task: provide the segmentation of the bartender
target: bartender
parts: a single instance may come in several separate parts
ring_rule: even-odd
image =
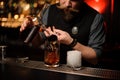
[[[72,50],[76,50],[81,51],[83,60],[82,64],[85,65],[89,66],[90,65],[96,65],[98,62],[99,58],[101,55],[103,50],[103,46],[105,41],[105,37],[104,24],[103,16],[98,12],[89,6],[83,1],[85,0],[59,0],[59,3],[54,4],[50,5],[46,8],[45,8],[41,14],[40,21],[45,25],[45,29],[41,32],[42,31],[38,31],[37,38],[36,35],[32,41],[32,45],[42,42],[42,44],[43,44],[47,37],[48,37],[54,34],[55,35],[57,36],[59,41],[60,41],[60,62],[62,63],[66,63],[66,55],[67,51]],[[34,24],[31,17],[29,16],[30,17],[26,17],[26,18],[21,25],[20,31],[22,32],[23,31],[29,26],[27,25],[33,26]],[[39,47],[41,45],[40,43]]]

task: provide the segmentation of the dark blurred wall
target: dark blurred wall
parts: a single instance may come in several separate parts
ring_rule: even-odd
[[[111,23],[111,24],[109,31],[109,35],[110,33],[109,38],[110,43],[114,44],[114,46],[119,45],[120,45],[120,0],[114,0],[114,9],[112,18]]]
[[[120,61],[119,57],[120,59],[120,0],[113,0],[114,2],[114,4],[109,5],[108,10],[109,10],[108,13],[106,13],[104,14],[105,18],[106,22],[107,21],[106,25],[107,25],[106,42],[105,44],[104,53],[103,52],[100,64],[103,64],[101,65],[105,67],[103,68],[107,68],[120,70],[120,64],[119,66]],[[113,8],[113,12],[111,14],[111,8]]]
[[[114,0],[114,10],[112,15],[111,16],[110,26],[106,29],[108,29],[107,40],[107,41],[109,45],[117,47],[118,46],[119,48],[120,44],[120,0]]]

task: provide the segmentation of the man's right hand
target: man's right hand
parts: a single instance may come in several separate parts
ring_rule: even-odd
[[[27,16],[21,25],[20,30],[20,32],[24,31],[27,27],[32,27],[34,24],[32,20],[32,17],[28,16]]]

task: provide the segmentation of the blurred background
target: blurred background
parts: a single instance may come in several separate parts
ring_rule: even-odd
[[[14,57],[21,56],[30,56],[30,58],[35,60],[39,60],[39,49],[30,48],[24,45],[23,47],[22,43],[22,40],[19,40],[19,34],[18,30],[21,24],[25,17],[25,16],[30,15],[34,16],[35,15],[39,14],[45,3],[47,2],[51,4],[57,3],[60,1],[58,0],[0,0],[0,45],[6,45],[10,46],[8,49],[7,55],[10,56]],[[119,63],[120,65],[120,58],[119,60],[120,54],[120,0],[85,0],[86,3],[101,13],[104,17],[105,21],[106,37],[106,42],[104,48],[104,53],[103,53],[99,63],[97,66],[97,67],[113,69],[118,70],[120,70],[120,68]],[[15,45],[6,44],[10,39],[10,42],[14,44]],[[36,53],[38,54],[33,54]]]

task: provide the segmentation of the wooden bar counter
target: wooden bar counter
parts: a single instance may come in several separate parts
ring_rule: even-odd
[[[81,69],[77,71],[73,70],[73,69],[68,67],[68,66],[65,65],[67,64],[61,64],[59,67],[55,68],[49,68],[44,66],[44,62],[40,61],[27,60],[23,61],[18,61],[17,59],[13,58],[7,58],[4,63],[1,60],[0,65],[0,80],[120,80],[120,71],[107,69],[96,68],[86,67],[81,67]]]

